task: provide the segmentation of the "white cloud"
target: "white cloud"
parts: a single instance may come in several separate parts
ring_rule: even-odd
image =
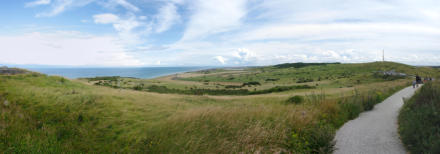
[[[257,56],[257,54],[253,52],[246,48],[238,48],[232,55],[236,61],[235,60],[235,64],[247,65],[251,65],[257,63],[261,58]]]
[[[113,23],[113,27],[118,31],[123,32],[128,32],[140,26],[141,25],[140,22],[139,22],[133,17],[129,17],[128,19],[122,20],[118,20],[117,22]]]
[[[224,57],[220,56],[216,56],[215,59],[223,65],[226,63],[226,59]]]
[[[139,19],[142,20],[146,20],[148,18],[145,16],[139,16]]]
[[[136,16],[132,15],[130,15],[122,20],[119,16],[110,13],[106,13],[104,14],[98,14],[93,16],[94,22],[98,24],[112,24],[113,28],[117,31],[121,41],[125,42],[125,43],[130,45],[134,45],[138,44],[142,42],[142,40],[141,36],[146,35],[144,34],[149,33],[151,26],[138,20],[137,20]],[[136,30],[141,27],[144,29],[140,30]]]
[[[52,0],[48,6],[52,7],[51,11],[39,15],[42,16],[54,16],[68,10],[94,2],[99,5],[105,7],[109,13],[93,15],[94,24],[111,24],[117,34],[116,38],[126,46],[134,47],[140,53],[135,56],[146,61],[151,61],[151,66],[160,60],[162,65],[264,65],[288,62],[365,62],[380,60],[380,51],[385,48],[387,59],[414,64],[423,63],[440,64],[437,55],[440,51],[440,44],[438,40],[440,36],[440,1],[436,0],[381,0],[359,1],[333,0],[309,0],[305,1],[283,0],[184,0],[139,1],[133,0]],[[174,27],[178,27],[179,32],[169,30]],[[168,45],[169,40],[179,40]],[[138,47],[139,43],[147,48]],[[114,9],[119,6],[123,9]]]
[[[167,3],[167,4],[163,6],[159,9],[159,13],[156,15],[157,21],[157,25],[156,32],[159,33],[163,32],[167,30],[177,22],[180,20],[180,15],[178,14],[176,5],[173,3]]]
[[[196,1],[191,1],[194,6],[194,14],[192,15],[184,34],[182,40],[193,40],[202,39],[208,35],[214,34],[227,31],[239,27],[241,24],[241,20],[246,14],[246,0],[198,0]]]
[[[33,2],[24,4],[28,7],[40,5],[46,5],[51,4],[51,10],[47,12],[41,12],[37,14],[36,13],[36,17],[52,17],[64,12],[65,11],[70,8],[81,7],[88,5],[92,3],[97,2],[105,7],[110,7],[110,8],[118,6],[121,6],[126,9],[132,12],[139,12],[140,10],[139,8],[125,0],[110,0],[106,1],[92,0],[54,0],[52,3],[51,0],[40,0]]]
[[[250,51],[249,49],[244,48],[240,48],[236,50],[238,51],[234,53],[234,56],[245,61],[248,61],[251,57],[255,57],[255,54]]]
[[[409,35],[407,34],[428,35],[440,35],[440,28],[433,27],[429,26],[412,24],[401,24],[379,23],[354,23],[352,24],[346,23],[342,24],[289,24],[285,25],[277,24],[259,27],[253,30],[244,33],[236,38],[247,40],[259,40],[282,39],[291,39],[295,38],[308,39],[351,38],[362,38],[366,39],[377,38],[377,34],[386,34],[391,35],[402,34]]]
[[[137,12],[141,10],[140,9],[132,4],[128,2],[125,0],[110,0],[110,4],[111,3],[117,4],[131,11]]]
[[[81,7],[85,6],[98,0],[54,0],[50,2],[51,10],[49,11],[37,13],[35,16],[38,17],[51,17],[56,16],[59,14],[60,14],[69,9]]]
[[[53,7],[51,11],[49,12],[38,13],[36,16],[37,17],[48,17],[55,16],[65,11],[66,8],[72,5],[74,1],[72,0],[59,0],[53,5],[51,6]]]
[[[106,24],[115,23],[119,22],[119,17],[113,14],[109,13],[104,13],[106,14],[101,14],[93,15],[94,22],[100,24]]]
[[[296,62],[300,61],[309,62],[368,62],[380,59],[380,50],[385,49],[389,60],[417,64],[415,61],[403,60],[410,54],[423,52],[426,60],[421,63],[437,63],[434,58],[440,47],[438,40],[440,33],[439,22],[433,19],[437,18],[438,12],[434,11],[438,9],[440,1],[394,1],[343,1],[339,0],[325,1],[320,0],[302,1],[280,0],[276,1],[264,1],[256,6],[250,7],[249,13],[256,16],[246,19],[250,22],[243,23],[245,26],[232,35],[222,38],[221,42],[230,42],[229,45],[245,47],[259,55],[258,64],[273,64],[280,63],[282,58],[286,62]]]
[[[124,48],[123,44],[119,43],[117,38],[106,36],[99,36],[89,35],[77,32],[71,32],[59,31],[61,32],[45,33],[37,33],[39,32],[13,36],[0,36],[0,42],[4,42],[0,46],[2,48],[0,60],[1,63],[16,64],[33,64],[56,65],[68,65],[77,66],[82,65],[105,66],[138,66],[143,65],[143,63],[127,53]]]
[[[134,5],[126,0],[107,0],[103,1],[97,1],[100,5],[106,8],[113,9],[120,6],[131,12],[140,12],[141,10],[140,8]],[[94,1],[96,0],[92,0]]]
[[[26,7],[33,7],[41,5],[47,5],[51,3],[51,0],[37,0],[35,1],[26,3],[25,6]]]
[[[422,10],[421,12],[427,17],[433,20],[439,20],[440,18],[440,11],[436,10]]]

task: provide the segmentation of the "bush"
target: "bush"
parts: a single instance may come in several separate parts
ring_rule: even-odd
[[[278,86],[268,89],[262,90],[251,92],[249,92],[249,95],[262,94],[264,94],[276,92],[280,92],[292,90],[297,89],[311,89],[315,88],[314,86],[304,85],[300,85],[298,86]]]
[[[139,84],[135,86],[132,88],[135,90],[142,90],[144,88],[144,84]]]
[[[242,86],[234,85],[226,85],[225,88],[229,89],[242,88]]]
[[[402,141],[408,150],[412,153],[440,153],[440,85],[439,81],[434,83],[428,83],[423,86],[419,93],[418,93],[408,101],[404,105],[400,112],[399,119],[399,131]]]
[[[247,82],[242,84],[242,87],[247,86],[249,86],[256,85],[254,86],[261,85],[260,83],[255,81],[250,81],[252,82]]]
[[[292,68],[290,67],[296,68],[300,68],[308,66],[312,66],[332,64],[340,64],[339,62],[333,63],[304,63],[301,62],[297,63],[288,63],[280,64],[273,66],[276,68]]]
[[[105,80],[112,81],[116,81],[121,77],[117,76],[102,76],[100,77],[88,78],[84,78],[87,79],[89,81],[94,81]]]
[[[303,83],[311,82],[315,81],[311,78],[301,78],[303,77],[299,78],[296,82],[297,83]]]
[[[338,103],[341,104],[341,108],[347,119],[350,120],[356,118],[361,112],[368,111],[373,109],[375,105],[381,102],[388,96],[400,89],[400,87],[396,87],[398,88],[392,88],[386,91],[372,90],[361,94],[357,91],[355,91],[355,95],[344,99]]]
[[[61,83],[65,83],[66,81],[67,80],[63,77],[61,77],[60,80]]]
[[[405,77],[406,76],[394,75],[383,74],[381,73],[377,72],[373,74],[375,76],[373,77],[384,79],[382,80],[391,81],[400,79],[404,79]]]
[[[345,111],[342,113],[345,113],[346,117],[347,120],[351,120],[356,118],[362,111],[363,113],[363,108],[361,104],[360,103],[356,103],[355,100],[347,100],[349,101],[340,102],[342,110]]]
[[[264,81],[276,81],[281,80],[277,78],[275,79],[269,78]]]
[[[287,103],[290,103],[299,104],[304,102],[304,97],[302,96],[292,96],[294,97],[290,97],[287,101]]]
[[[292,132],[290,138],[288,146],[289,149],[295,149],[295,152],[300,153],[332,153],[334,150],[334,143],[333,139],[335,135],[335,128],[332,126],[323,122],[320,122],[316,124],[311,124],[308,126],[299,130]]]
[[[148,91],[160,93],[172,93],[177,94],[198,95],[247,95],[266,94],[275,92],[279,92],[291,90],[296,89],[311,89],[316,87],[306,85],[294,86],[278,86],[268,89],[262,90],[258,90],[250,91],[246,89],[238,89],[234,90],[228,89],[206,89],[192,88],[188,90],[169,88],[165,86],[152,85],[152,86],[147,87]]]

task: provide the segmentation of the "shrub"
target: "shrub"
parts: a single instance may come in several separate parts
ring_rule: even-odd
[[[405,77],[406,76],[395,75],[391,75],[385,74],[378,72],[377,72],[373,74],[374,77],[383,79],[384,80],[391,81],[400,79],[404,79]]]
[[[350,120],[356,118],[363,110],[363,108],[361,104],[354,102],[357,100],[350,99],[352,100],[348,100],[341,102],[340,102],[342,110],[345,111],[342,113],[345,113],[347,119]]]
[[[252,82],[247,82],[242,84],[242,87],[247,86],[258,85],[262,85],[260,83],[255,81],[250,81]]]
[[[65,83],[66,81],[67,80],[63,77],[61,77],[60,80],[61,83]]]
[[[316,87],[306,85],[294,86],[277,86],[269,89],[253,91],[250,91],[246,89],[238,89],[234,90],[228,89],[207,89],[191,88],[188,90],[177,89],[169,88],[165,86],[152,85],[152,86],[147,87],[148,91],[160,93],[171,93],[178,94],[199,95],[205,95],[203,94],[212,95],[247,95],[266,94],[275,92],[279,92],[286,91],[296,89],[311,89]]]
[[[296,68],[300,68],[308,66],[324,65],[331,64],[341,64],[337,62],[335,63],[304,63],[300,62],[298,63],[288,63],[280,64],[273,66],[276,68],[289,68],[291,67]]]
[[[225,88],[229,89],[242,88],[242,86],[234,85],[226,85]]]
[[[402,141],[411,153],[440,153],[440,89],[440,85],[439,81],[434,83],[428,83],[423,86],[419,93],[418,93],[408,101],[404,105],[400,112],[399,119],[399,131]]]
[[[94,83],[94,85],[102,85],[102,81],[97,81],[99,82]]]
[[[280,79],[276,78],[276,79],[269,78],[264,81],[278,81]]]
[[[269,93],[278,92],[287,91],[297,89],[312,89],[316,87],[312,86],[304,85],[301,85],[297,86],[276,86],[272,88],[258,91],[248,93],[251,95],[258,94],[265,94]]]
[[[299,104],[304,102],[304,97],[302,96],[297,96],[299,95],[288,98],[287,103],[290,103]]]
[[[335,135],[335,128],[328,124],[322,123],[324,122],[320,122],[316,124],[311,124],[301,129],[296,131],[292,131],[289,142],[288,147],[290,149],[295,149],[295,152],[300,153],[332,153],[334,150],[334,143],[333,139]]]
[[[298,79],[296,83],[303,83],[311,82],[315,81],[311,78],[302,78],[302,77]]]
[[[113,81],[117,81],[117,79],[121,78],[118,76],[103,76],[101,77],[88,78],[84,78],[87,79],[89,81],[93,81],[106,80]]]
[[[142,83],[143,84],[139,84],[133,87],[134,90],[142,90],[144,88],[144,84]]]

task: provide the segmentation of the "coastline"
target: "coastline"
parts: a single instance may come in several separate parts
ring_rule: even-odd
[[[131,68],[24,68],[31,71],[38,72],[44,74],[51,75],[60,76],[71,79],[87,78],[92,77],[113,76],[117,76],[130,78],[149,79],[164,77],[176,74],[180,74],[184,73],[193,72],[215,68],[216,67],[201,66],[199,67],[153,67]]]

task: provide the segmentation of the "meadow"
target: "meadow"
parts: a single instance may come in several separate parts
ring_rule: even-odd
[[[438,76],[438,69],[425,67],[421,68],[395,63],[387,62],[382,63],[348,64],[331,64],[296,67],[278,68],[273,66],[244,68],[239,70],[219,69],[193,72],[151,79],[141,79],[117,77],[105,77],[73,80],[31,72],[14,75],[0,75],[0,151],[4,153],[182,153],[253,153],[257,152],[270,153],[280,152],[293,153],[331,153],[333,149],[332,141],[336,130],[347,121],[358,116],[361,112],[372,109],[375,104],[380,102],[393,93],[409,85],[412,77],[397,77],[385,75],[379,71],[394,70],[401,73]],[[245,94],[241,95],[223,94],[214,95],[206,94],[202,89],[223,90],[234,90],[226,85],[242,86],[235,90],[262,91],[281,86],[306,86],[314,88],[296,88],[259,94]],[[201,89],[200,94],[150,91],[150,86],[161,86],[186,92],[195,89]],[[302,78],[310,78],[305,82],[297,82]],[[261,84],[248,84],[255,81]]]
[[[215,95],[216,90],[221,95],[252,95],[252,92],[259,94],[285,91],[307,89],[319,89],[350,88],[361,85],[367,85],[371,83],[390,81],[403,78],[397,75],[384,75],[383,72],[388,72],[392,71],[400,73],[404,73],[414,76],[418,74],[425,77],[432,77],[439,73],[437,70],[427,67],[417,67],[389,62],[377,62],[375,63],[345,64],[333,63],[323,63],[319,65],[315,64],[294,63],[289,65],[285,64],[263,67],[252,67],[237,69],[213,69],[166,76],[153,79],[142,79],[118,77],[107,77],[85,78],[79,80],[90,84],[106,86],[117,88],[133,89],[138,90],[165,93],[204,94],[204,93],[189,92],[194,91],[212,90],[206,94]],[[223,93],[226,91],[232,91],[237,90],[233,93]]]

